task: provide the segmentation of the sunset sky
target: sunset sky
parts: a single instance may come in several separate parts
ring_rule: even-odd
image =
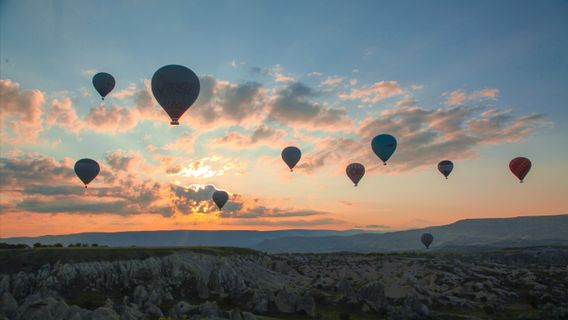
[[[0,183],[0,237],[103,231],[190,229],[277,229],[296,228],[393,230],[450,223],[460,219],[568,213],[568,35],[568,1],[40,1],[0,1],[0,107],[1,116]],[[169,126],[169,118],[153,98],[149,82],[158,67],[177,63],[191,68],[200,78],[201,91],[197,101],[180,120],[181,126]],[[385,132],[397,137],[398,148],[385,167],[371,151],[371,138]],[[85,191],[72,166],[81,158],[96,159],[102,171]],[[111,73],[118,82],[103,104],[90,79],[100,71]],[[533,167],[522,185],[509,171],[507,162],[518,155],[532,159]],[[294,173],[290,173],[279,154],[288,145],[298,146],[304,154]],[[356,188],[345,175],[345,166],[352,162],[363,162],[368,172]],[[228,190],[232,198],[221,213],[209,199],[214,188]],[[456,166],[448,181],[435,169],[438,161],[450,158]]]

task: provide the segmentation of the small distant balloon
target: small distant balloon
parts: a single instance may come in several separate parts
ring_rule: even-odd
[[[294,146],[289,146],[285,148],[284,148],[281,154],[283,160],[287,165],[290,169],[291,173],[292,171],[295,166],[299,161],[301,157],[301,153],[300,149]]]
[[[229,196],[227,192],[218,190],[213,193],[212,198],[215,203],[219,209],[220,211],[223,207],[227,202],[229,198]]]
[[[530,170],[532,165],[530,160],[528,158],[522,157],[519,157],[512,159],[509,164],[509,167],[511,171],[520,181],[520,183],[523,183],[523,181],[526,176]]]
[[[86,189],[89,183],[98,175],[100,171],[100,167],[98,163],[94,160],[90,159],[81,159],[76,162],[74,168],[75,173],[84,184]]]
[[[103,72],[99,72],[93,76],[92,82],[94,86],[97,91],[101,96],[102,100],[114,89],[115,85],[115,80],[113,76],[111,74]]]
[[[451,160],[443,160],[438,163],[438,170],[445,176],[446,180],[452,171],[454,166]]]
[[[392,135],[386,134],[381,134],[374,137],[371,143],[372,149],[375,154],[383,161],[384,165],[387,165],[386,161],[390,158],[396,149],[397,145],[397,141]]]
[[[191,107],[198,97],[200,90],[200,83],[196,74],[187,67],[179,65],[168,65],[162,67],[155,72],[151,81],[151,86],[154,97],[166,112],[171,119],[170,125],[179,125],[179,118]]]
[[[428,249],[432,242],[433,242],[433,238],[432,234],[428,233],[424,233],[423,235],[422,233],[421,240],[422,244]]]
[[[360,180],[361,180],[365,173],[365,168],[362,164],[358,163],[350,163],[346,168],[346,172],[347,176],[351,179],[355,186],[357,186]]]

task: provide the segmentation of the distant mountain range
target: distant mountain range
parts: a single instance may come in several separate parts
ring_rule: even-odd
[[[224,246],[243,247],[272,252],[326,252],[341,251],[364,252],[385,252],[424,249],[419,239],[421,234],[427,232],[433,234],[435,240],[430,248],[434,250],[459,251],[492,249],[506,247],[519,247],[549,245],[568,245],[568,215],[556,215],[554,216],[532,216],[509,218],[473,219],[460,220],[451,224],[420,229],[382,233],[376,233],[360,230],[337,231],[333,230],[290,230],[268,231],[198,231],[194,230],[148,231],[101,233],[83,233],[34,237],[0,238],[0,242],[14,244],[21,243],[32,245],[37,242],[44,244],[60,243],[64,245],[79,243],[94,243],[116,247],[135,246],[153,247],[158,246]]]
[[[509,218],[472,219],[461,220],[447,225],[430,227],[419,229],[378,234],[359,234],[347,236],[326,236],[313,238],[301,237],[291,237],[275,239],[267,239],[255,247],[260,250],[274,252],[323,252],[342,251],[365,252],[382,252],[424,249],[419,237],[426,232],[431,233],[434,237],[434,242],[430,248],[434,250],[459,251],[471,249],[481,250],[508,247],[519,247],[549,245],[568,245],[568,215],[556,215],[554,216],[532,216]]]
[[[259,231],[242,230],[212,231],[190,230],[146,231],[118,232],[96,232],[59,235],[51,235],[31,237],[0,238],[0,242],[12,244],[23,244],[32,245],[37,242],[44,244],[53,244],[60,243],[64,245],[83,243],[103,245],[115,247],[143,246],[147,247],[180,246],[225,246],[255,248],[260,242],[279,238],[302,237],[346,236],[366,232],[361,230],[338,231],[334,230],[308,230],[299,229],[295,230]]]

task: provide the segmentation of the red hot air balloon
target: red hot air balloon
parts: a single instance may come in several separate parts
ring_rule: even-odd
[[[357,187],[358,183],[364,175],[365,173],[365,168],[362,164],[358,163],[350,163],[346,168],[346,173],[347,175],[351,180],[354,184]]]
[[[522,184],[523,180],[530,170],[532,165],[530,160],[524,157],[519,157],[512,159],[509,164],[509,167],[512,173],[519,179]]]

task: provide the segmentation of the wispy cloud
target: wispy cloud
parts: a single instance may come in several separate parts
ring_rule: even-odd
[[[404,90],[399,86],[397,82],[392,80],[390,81],[384,81],[376,82],[370,86],[366,86],[358,88],[352,88],[349,93],[340,93],[338,98],[345,100],[359,100],[365,103],[371,103],[373,104],[392,97],[403,94]]]
[[[449,106],[455,106],[464,104],[467,101],[473,100],[494,99],[498,96],[499,90],[495,88],[486,88],[480,90],[468,93],[462,89],[455,90],[451,92],[447,93],[447,92],[442,95],[446,98],[445,104]]]

